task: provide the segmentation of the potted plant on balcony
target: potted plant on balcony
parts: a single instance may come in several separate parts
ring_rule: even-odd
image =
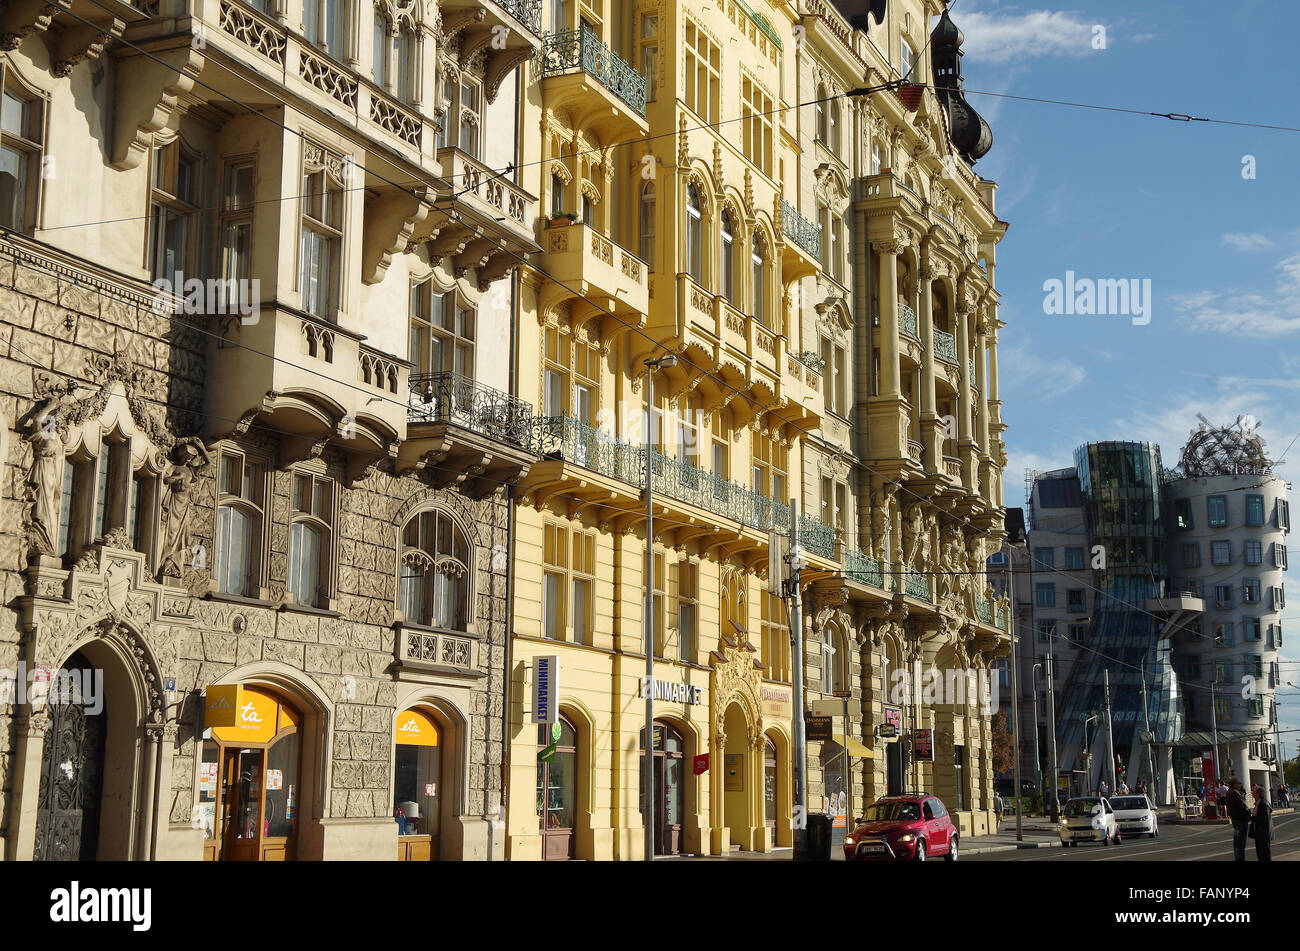
[[[571,212],[560,213],[552,214],[547,222],[547,228],[566,227],[578,221],[578,214]]]

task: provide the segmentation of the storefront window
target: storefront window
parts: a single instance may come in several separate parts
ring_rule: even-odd
[[[542,724],[539,728],[539,758],[537,766],[537,811],[544,832],[565,831],[572,830],[574,823],[576,756],[576,734],[568,721],[560,719],[557,737],[552,724]]]
[[[422,710],[410,709],[398,716],[395,728],[394,816],[401,836],[435,836],[440,832],[441,758],[441,736],[437,724]]]

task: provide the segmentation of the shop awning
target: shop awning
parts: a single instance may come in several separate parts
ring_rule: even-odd
[[[872,751],[857,739],[852,737],[847,737],[847,750],[852,757],[874,759],[874,755]]]

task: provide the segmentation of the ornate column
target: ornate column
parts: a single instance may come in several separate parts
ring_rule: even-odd
[[[922,440],[924,447],[924,460],[928,471],[942,472],[942,426],[937,414],[936,401],[932,282],[934,276],[929,248],[924,247],[919,258],[918,322],[923,351],[922,375],[920,399]]]
[[[976,436],[979,448],[981,471],[977,484],[987,499],[992,499],[989,415],[986,358],[988,319],[986,315],[982,313],[977,316],[975,324],[976,334],[975,359],[975,384],[978,391],[978,402],[976,406],[977,424]]]
[[[10,861],[31,861],[35,856],[38,800],[41,777],[41,765],[45,735],[50,725],[50,719],[44,707],[34,712],[29,705],[27,713],[16,718],[15,731],[15,744],[10,761],[11,770],[8,827],[5,860]]]
[[[959,287],[957,298],[956,345],[959,376],[958,452],[962,462],[963,483],[967,490],[973,492],[977,490],[978,479],[976,447],[972,431],[972,408],[970,368],[970,323],[973,317],[973,300],[963,288]]]
[[[138,815],[138,837],[133,850],[135,861],[150,861],[153,856],[153,840],[155,813],[157,806],[157,767],[159,751],[165,727],[163,723],[146,723],[143,732],[141,781],[139,786]]]
[[[879,345],[881,362],[879,395],[888,398],[897,398],[901,395],[898,339],[899,327],[897,289],[897,257],[903,246],[898,240],[873,241],[873,247],[880,256],[880,266],[878,278],[880,321]]]

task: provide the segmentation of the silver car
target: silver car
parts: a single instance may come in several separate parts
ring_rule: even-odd
[[[1155,809],[1146,794],[1116,796],[1110,800],[1114,810],[1116,821],[1122,835],[1147,835],[1153,838],[1158,837],[1158,823]]]
[[[1113,808],[1105,797],[1079,797],[1068,800],[1062,812],[1059,829],[1060,840],[1063,846],[1077,846],[1080,841],[1099,842],[1106,846],[1119,843],[1122,837],[1117,824]]]

